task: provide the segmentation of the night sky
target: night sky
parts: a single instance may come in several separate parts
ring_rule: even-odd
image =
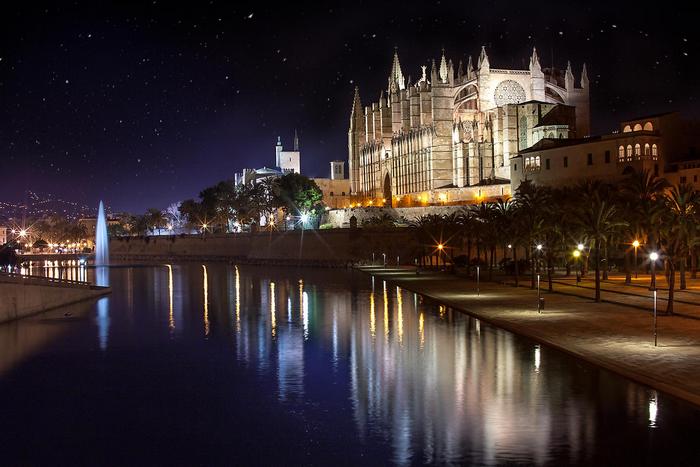
[[[295,127],[300,133],[303,174],[328,177],[330,159],[347,159],[347,130],[354,85],[359,85],[364,104],[376,99],[386,84],[394,46],[398,46],[404,74],[419,78],[421,65],[439,56],[442,46],[455,64],[486,45],[492,68],[526,68],[532,47],[537,46],[543,66],[565,67],[570,58],[578,82],[582,62],[586,61],[590,75],[593,132],[615,129],[620,119],[676,109],[691,117],[698,117],[698,34],[693,14],[671,4],[658,4],[652,11],[642,2],[560,2],[361,2],[325,3],[321,6],[286,1],[281,7],[270,2],[193,1],[179,7],[175,2],[75,2],[68,3],[12,2],[5,5],[0,20],[0,154],[3,170],[0,201],[21,201],[26,190],[50,193],[92,205],[102,198],[116,210],[141,211],[195,196],[202,188],[229,177],[242,168],[274,165],[274,145],[278,134],[290,148]]]

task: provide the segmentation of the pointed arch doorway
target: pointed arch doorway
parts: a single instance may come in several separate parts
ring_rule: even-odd
[[[391,207],[393,206],[393,201],[391,187],[391,179],[388,171],[385,175],[383,186],[383,198],[387,201],[383,204],[386,206]]]

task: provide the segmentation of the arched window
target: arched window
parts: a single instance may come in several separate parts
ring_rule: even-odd
[[[652,157],[653,159],[657,159],[658,155],[658,149],[656,144],[653,144],[652,147]]]
[[[650,147],[649,143],[646,143],[644,146],[644,154],[645,156],[649,156],[650,154]]]
[[[628,161],[631,160],[632,160],[632,146],[630,145],[629,144],[626,148],[626,156]]]
[[[634,147],[634,153],[636,157],[642,156],[641,155],[641,146],[638,142]]]
[[[623,129],[623,131],[624,133],[629,132],[633,131],[632,130],[630,126],[631,125],[626,125]]]
[[[634,125],[634,127],[633,131],[642,131],[642,125],[638,123]]]
[[[620,145],[618,149],[618,161],[622,162],[625,158],[625,153],[624,146]]]
[[[644,131],[653,131],[653,124],[650,122],[646,122],[643,127]]]

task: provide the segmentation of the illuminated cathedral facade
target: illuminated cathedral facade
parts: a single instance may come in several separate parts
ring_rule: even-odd
[[[357,203],[372,202],[385,205],[402,206],[433,204],[450,204],[508,195],[510,191],[510,157],[544,139],[578,138],[588,136],[590,131],[589,102],[589,81],[584,63],[578,82],[569,63],[564,71],[554,68],[542,68],[537,52],[533,49],[527,70],[493,68],[483,46],[475,67],[470,56],[465,68],[461,60],[457,67],[443,54],[438,65],[434,59],[428,72],[428,66],[421,66],[420,79],[414,82],[404,77],[397,52],[395,52],[386,90],[382,91],[378,101],[363,107],[359,91],[356,87],[351,113],[348,142],[351,191]]]

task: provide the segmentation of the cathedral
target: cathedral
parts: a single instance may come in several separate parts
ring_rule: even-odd
[[[456,72],[452,60],[446,60],[444,50],[438,66],[433,59],[429,73],[426,66],[421,67],[420,78],[414,83],[404,77],[397,52],[395,52],[386,90],[381,91],[378,101],[364,107],[356,87],[351,113],[348,142],[351,191],[357,202],[396,206],[466,203],[510,194],[510,158],[543,139],[580,138],[590,135],[589,84],[585,63],[577,84],[570,63],[564,71],[554,68],[542,68],[537,52],[534,48],[526,70],[493,68],[483,46],[475,68],[470,57],[465,68],[460,60]]]

